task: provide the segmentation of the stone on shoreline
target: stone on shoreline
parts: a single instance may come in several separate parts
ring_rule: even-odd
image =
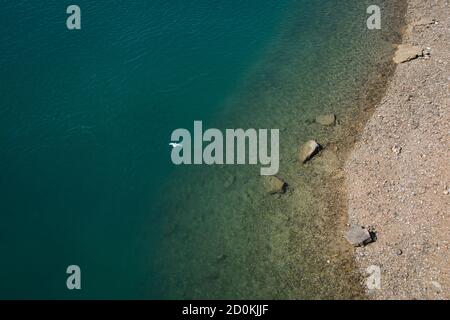
[[[423,56],[423,49],[417,46],[414,46],[410,44],[400,44],[397,48],[397,50],[393,59],[393,61],[397,64],[407,62],[417,58]]]
[[[308,161],[313,157],[321,150],[321,146],[314,140],[310,140],[303,145],[300,150],[299,156],[299,160],[303,163],[307,162]]]
[[[414,26],[424,26],[434,24],[436,23],[436,20],[431,18],[426,18],[428,17],[424,18],[423,18],[415,22],[414,21]]]
[[[320,124],[324,126],[331,126],[335,124],[336,120],[336,116],[333,114],[327,114],[323,115],[320,115],[315,118],[316,123]]]
[[[266,176],[265,179],[265,185],[268,193],[273,194],[284,194],[286,191],[288,184],[283,180],[275,176]]]
[[[344,236],[347,241],[354,246],[358,247],[361,246],[365,245],[371,242],[372,242],[372,238],[370,232],[366,229],[358,225],[352,225],[348,232]]]

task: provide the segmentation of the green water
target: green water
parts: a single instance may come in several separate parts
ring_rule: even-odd
[[[376,32],[365,29],[367,1],[292,1],[132,1],[77,1],[82,10],[82,31],[68,31],[65,27],[67,1],[5,1],[0,1],[0,69],[0,192],[0,298],[300,298],[359,297],[360,293],[350,257],[341,246],[330,245],[330,229],[338,212],[339,197],[329,197],[328,177],[339,172],[339,154],[320,157],[308,167],[299,167],[295,160],[298,146],[311,136],[330,146],[347,134],[348,125],[366,99],[364,86],[385,69],[390,56],[402,10],[394,1],[377,1],[385,11],[383,30]],[[194,166],[174,167],[170,161],[169,137],[174,128],[191,128],[194,120],[204,120],[204,125],[225,128],[279,128],[281,132],[281,176],[291,184],[287,196],[267,197],[255,166],[218,167]],[[69,291],[66,287],[66,267],[71,264],[80,265],[82,272],[82,291]],[[331,129],[323,129],[310,122],[317,113],[336,112],[341,124]]]

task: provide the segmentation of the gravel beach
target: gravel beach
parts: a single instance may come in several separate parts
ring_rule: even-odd
[[[369,276],[367,271],[379,267],[381,271],[381,284],[379,288],[366,289],[371,299],[450,299],[450,291],[450,147],[450,2],[446,0],[408,0],[407,25],[404,31],[403,44],[420,51],[404,62],[397,61],[397,68],[384,96],[366,125],[347,161],[345,167],[348,201],[349,225],[356,224],[374,231],[377,241],[355,249],[355,257],[357,264],[365,278]]]

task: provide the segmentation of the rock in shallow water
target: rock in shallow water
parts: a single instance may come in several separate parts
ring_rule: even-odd
[[[307,162],[308,161],[313,157],[321,150],[321,146],[314,140],[310,140],[303,145],[300,150],[299,156],[299,160],[303,163]]]
[[[372,242],[372,238],[369,231],[366,229],[358,225],[352,225],[349,231],[345,234],[345,238],[348,242],[354,246],[362,246]]]
[[[285,193],[288,185],[285,181],[275,176],[269,176],[265,177],[265,184],[267,191],[271,194],[281,194]]]
[[[227,177],[224,183],[224,187],[227,188],[231,187],[234,183],[236,178],[234,175],[231,175]]]

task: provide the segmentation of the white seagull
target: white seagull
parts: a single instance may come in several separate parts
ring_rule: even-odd
[[[170,143],[168,144],[174,148],[181,147],[182,147],[182,144],[178,143]]]

